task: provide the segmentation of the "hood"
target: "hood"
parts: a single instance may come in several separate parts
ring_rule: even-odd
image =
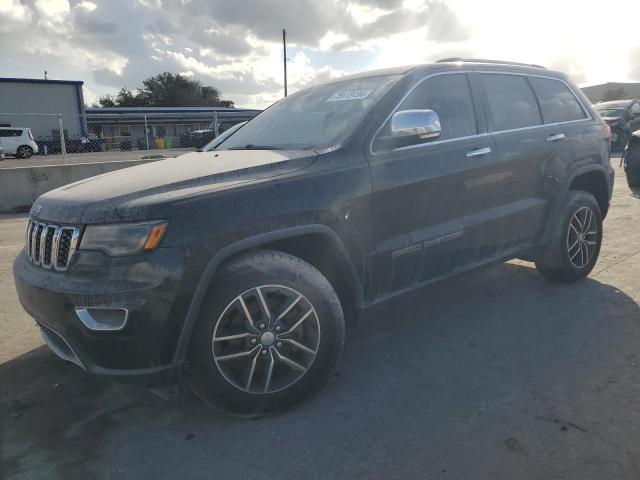
[[[177,157],[126,168],[82,180],[51,191],[41,196],[34,204],[32,212],[38,212],[37,218],[62,223],[93,223],[140,219],[146,218],[150,208],[184,199],[278,176],[290,174],[310,166],[318,157],[316,152],[306,151],[225,150],[227,151],[193,152]]]

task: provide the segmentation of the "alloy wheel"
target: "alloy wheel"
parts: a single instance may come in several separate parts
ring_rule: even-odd
[[[301,379],[310,368],[317,354],[320,342],[320,324],[314,307],[304,295],[294,289],[280,285],[262,285],[248,290],[234,298],[223,311],[216,323],[212,339],[212,352],[214,361],[220,373],[233,386],[247,393],[258,394],[274,393],[286,389]]]
[[[590,207],[580,207],[574,214],[569,223],[567,239],[567,250],[570,261],[574,267],[581,269],[588,265],[594,255],[597,245],[598,228],[595,219],[595,215]]]
[[[29,155],[29,151],[27,147],[22,146],[18,148],[18,152],[17,153],[20,158],[27,158]]]

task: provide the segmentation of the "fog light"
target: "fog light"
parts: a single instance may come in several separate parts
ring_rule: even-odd
[[[127,322],[129,311],[124,308],[100,307],[82,307],[75,310],[78,317],[88,329],[98,331],[115,331],[123,329]]]

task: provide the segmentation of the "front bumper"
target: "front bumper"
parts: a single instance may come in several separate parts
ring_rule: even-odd
[[[114,376],[123,380],[131,380],[150,386],[165,383],[171,379],[175,351],[190,299],[188,293],[194,289],[183,281],[187,261],[184,248],[159,248],[151,253],[129,257],[111,258],[99,252],[77,252],[66,272],[55,272],[32,264],[22,251],[14,261],[13,272],[19,299],[23,307],[40,324],[45,342],[60,357],[73,362],[92,373]],[[77,315],[76,309],[81,307],[122,308],[128,310],[128,319],[123,329],[116,331],[99,331],[88,328]]]

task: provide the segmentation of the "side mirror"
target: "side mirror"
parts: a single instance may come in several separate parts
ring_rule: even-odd
[[[417,137],[421,139],[434,139],[440,137],[442,132],[439,117],[435,111],[427,109],[421,110],[405,110],[394,113],[391,120],[391,137],[398,138]]]

